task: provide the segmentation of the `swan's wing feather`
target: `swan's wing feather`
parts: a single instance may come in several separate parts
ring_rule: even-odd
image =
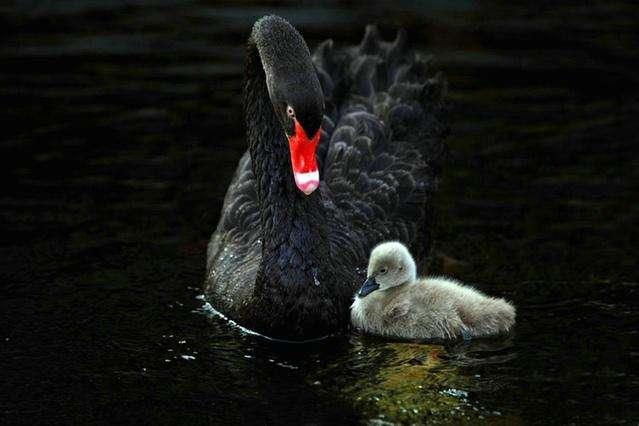
[[[207,291],[211,291],[213,284],[215,293],[216,307],[224,312],[230,312],[237,305],[237,301],[246,300],[251,296],[261,257],[260,222],[260,214],[257,193],[256,180],[252,170],[250,154],[246,152],[240,160],[237,168],[229,186],[224,200],[218,225],[209,242],[207,253]]]
[[[251,159],[248,150],[241,158],[235,173],[229,186],[223,203],[222,214],[216,232],[222,232],[231,230],[235,230],[241,233],[253,229],[256,224],[259,223],[259,208],[257,200],[257,194],[256,181],[251,166]]]
[[[427,221],[426,206],[435,185],[435,180],[431,171],[418,150],[413,147],[390,143],[388,136],[379,131],[382,125],[371,115],[364,116],[358,112],[343,117],[338,128],[342,131],[334,133],[329,147],[324,168],[324,179],[333,194],[333,200],[351,227],[356,244],[366,255],[372,246],[384,240],[397,239],[412,245],[419,230],[423,228]]]
[[[260,252],[259,227],[260,214],[257,200],[256,181],[251,166],[250,154],[246,152],[240,160],[238,166],[226,193],[218,225],[209,243],[207,253],[207,281],[218,283],[217,293],[227,295],[224,297],[241,297],[239,293],[251,287],[242,284],[248,282],[254,282],[257,271],[257,260]],[[222,305],[233,303],[229,300],[222,300]]]
[[[389,43],[381,41],[375,27],[369,26],[360,46],[336,49],[330,40],[321,44],[314,53],[313,57],[325,95],[328,120],[336,124],[326,131],[329,139],[323,164],[323,178],[329,188],[335,204],[351,231],[349,244],[366,257],[372,246],[384,240],[397,239],[407,243],[418,258],[423,257],[430,245],[428,232],[432,214],[431,198],[437,186],[444,149],[442,140],[448,131],[445,101],[446,82],[442,75],[428,76],[428,59],[409,51],[406,46],[405,34],[400,31],[395,41]]]

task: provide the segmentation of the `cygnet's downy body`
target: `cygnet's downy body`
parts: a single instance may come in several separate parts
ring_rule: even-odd
[[[353,326],[367,333],[391,337],[410,339],[449,339],[487,336],[507,332],[511,329],[515,322],[516,311],[513,305],[503,299],[490,297],[477,290],[450,279],[442,277],[417,278],[415,262],[407,248],[399,242],[386,242],[375,247],[371,253],[367,273],[367,280],[356,294],[351,309],[351,319]]]

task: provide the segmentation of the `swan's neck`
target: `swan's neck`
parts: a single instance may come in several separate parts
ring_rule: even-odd
[[[260,205],[263,243],[264,251],[273,250],[277,251],[287,247],[295,248],[307,261],[320,261],[316,253],[322,248],[326,233],[324,223],[320,189],[307,196],[295,186],[287,140],[283,130],[276,116],[269,98],[258,52],[249,48],[247,68],[247,78],[245,82],[245,109],[247,130],[253,171],[257,181],[258,198]]]
[[[257,50],[249,45],[244,98],[247,131],[253,171],[256,179],[261,216],[262,248],[262,258],[256,281],[254,296],[262,306],[281,312],[271,312],[271,320],[276,322],[278,317],[287,318],[285,311],[300,305],[334,312],[333,308],[325,305],[336,296],[330,294],[332,281],[327,275],[327,264],[331,265],[327,232],[326,220],[321,202],[321,191],[317,190],[308,197],[295,187],[285,135],[278,121],[269,98],[261,62]],[[290,329],[291,324],[281,324]]]

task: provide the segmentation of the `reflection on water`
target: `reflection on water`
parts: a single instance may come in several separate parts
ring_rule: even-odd
[[[464,377],[457,366],[442,359],[447,352],[443,346],[413,343],[403,343],[363,342],[357,337],[341,362],[333,364],[327,370],[317,372],[311,379],[318,379],[312,383],[321,384],[323,390],[329,394],[339,388],[339,397],[352,403],[355,408],[369,418],[406,423],[425,421],[477,418],[485,413],[469,403],[467,389],[470,378]]]
[[[639,111],[636,68],[637,6],[620,2],[516,6],[492,2],[395,2],[392,8],[374,2],[363,8],[330,1],[322,8],[287,4],[274,9],[300,26],[311,45],[329,36],[338,43],[358,41],[365,23],[377,21],[389,37],[399,25],[407,28],[416,49],[433,52],[450,82],[455,125],[440,193],[433,273],[444,271],[489,293],[509,298],[519,307],[516,331],[508,337],[441,344],[387,341],[366,336],[333,336],[323,341],[294,345],[266,340],[201,312],[206,241],[215,226],[226,187],[244,147],[240,98],[243,45],[250,23],[268,9],[246,2],[228,6],[186,1],[103,1],[0,5],[0,98],[4,107],[0,158],[4,187],[0,200],[0,272],[5,291],[1,300],[2,419],[9,422],[138,423],[406,423],[636,423],[639,372],[636,246],[638,235],[636,115]]]

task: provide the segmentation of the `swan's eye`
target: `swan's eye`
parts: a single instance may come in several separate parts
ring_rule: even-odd
[[[385,274],[387,272],[387,268],[381,268],[379,271],[380,274]]]
[[[294,118],[295,118],[295,113],[294,109],[290,106],[287,106],[287,107],[286,111],[289,117]]]

